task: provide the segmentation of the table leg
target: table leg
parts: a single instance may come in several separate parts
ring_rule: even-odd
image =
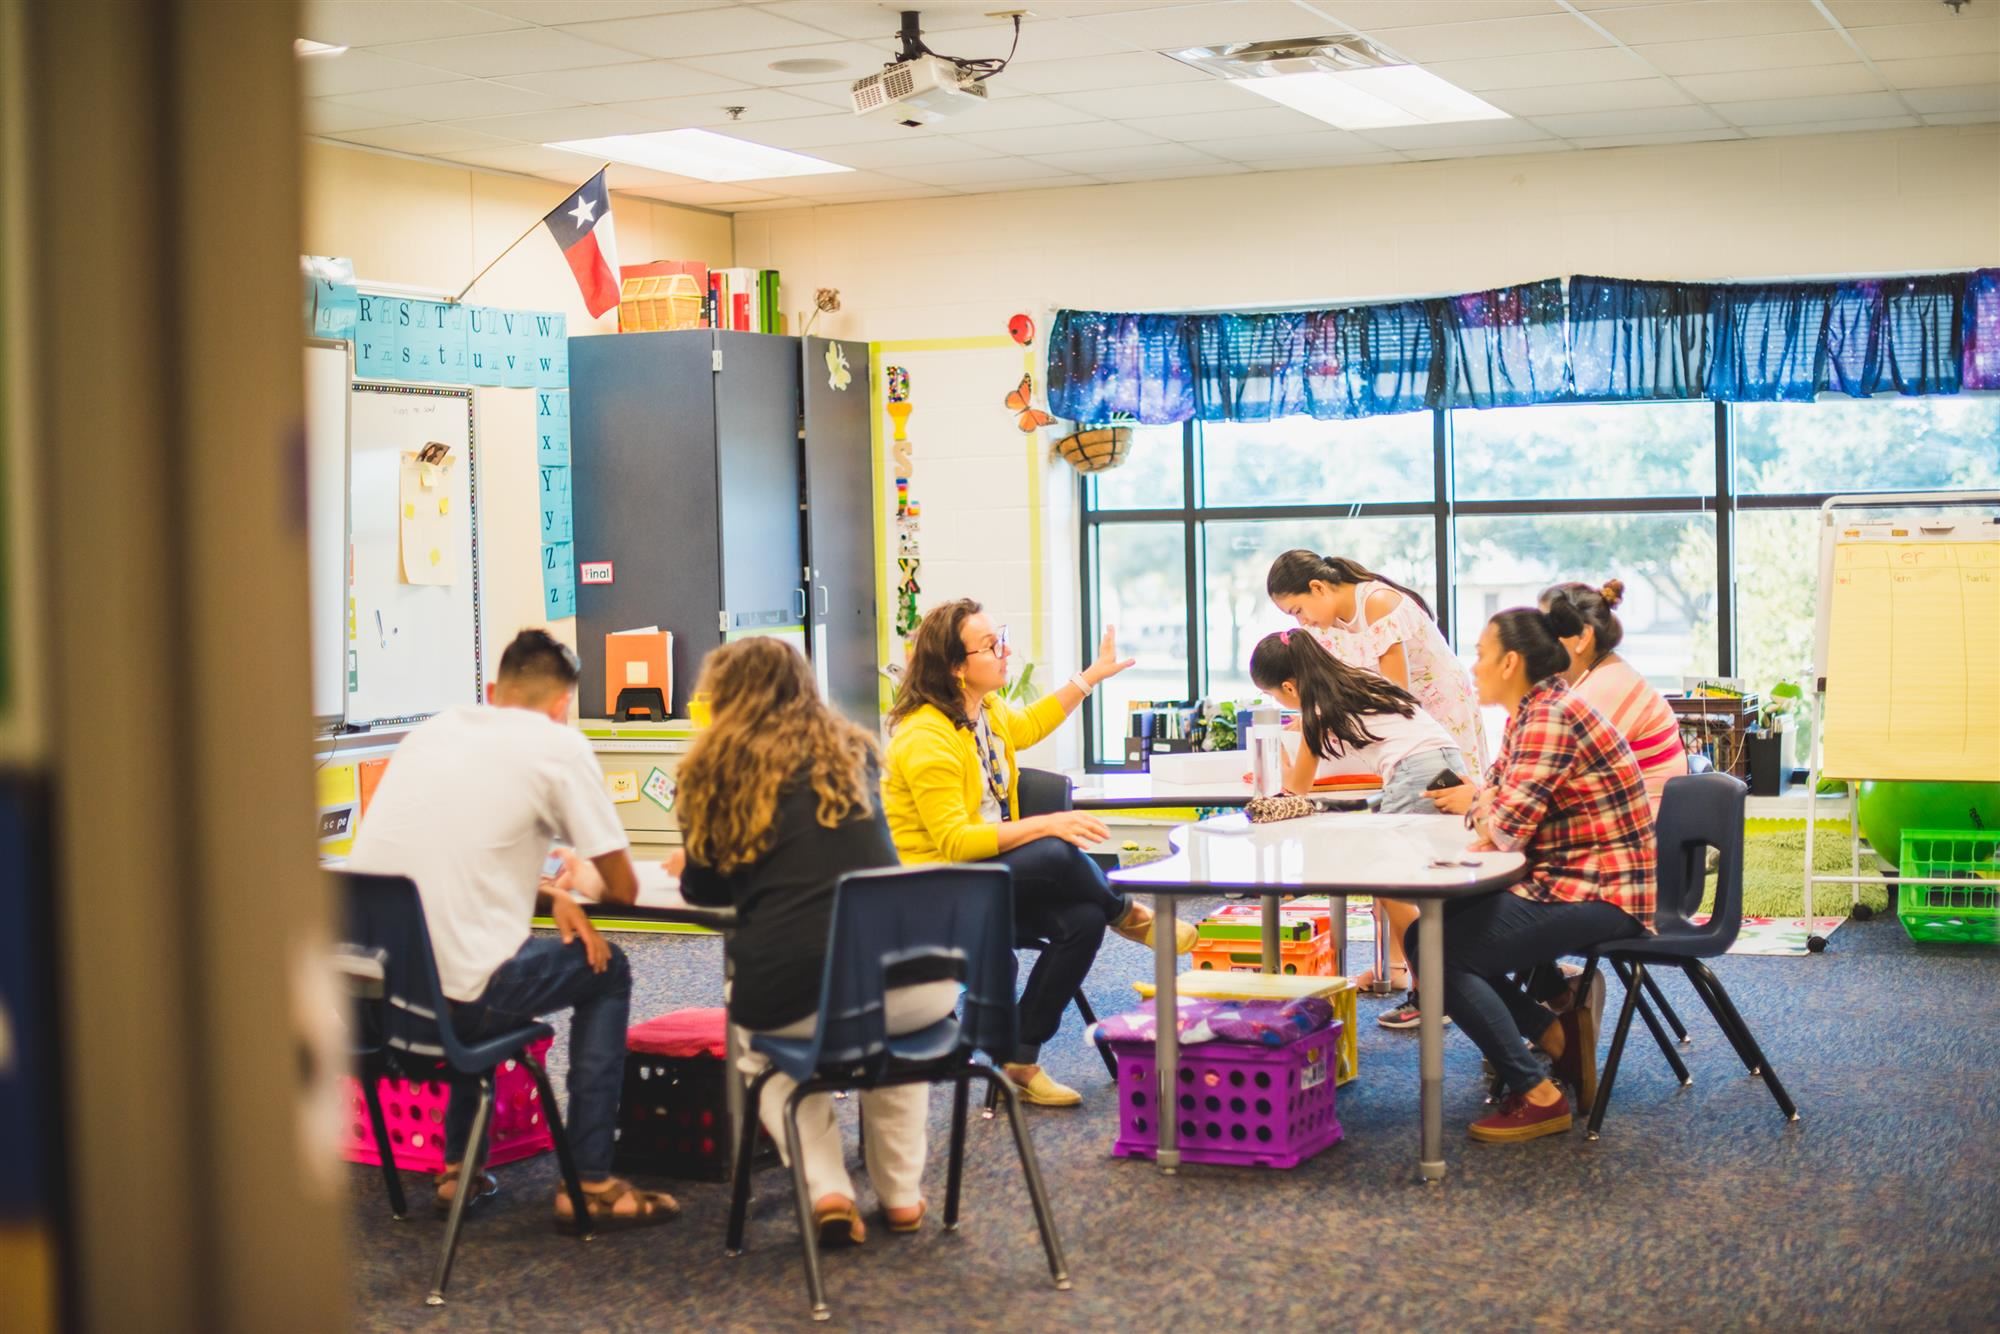
[[[1331,941],[1336,973],[1343,977],[1347,975],[1346,951],[1348,942],[1346,921],[1347,901],[1344,895],[1329,896]]]
[[[1442,979],[1444,906],[1442,900],[1426,899],[1419,902],[1417,978],[1420,1019],[1419,1029],[1421,1138],[1418,1174],[1425,1181],[1442,1180],[1446,1171],[1442,1146],[1443,1018],[1444,989]]]
[[[1176,899],[1166,893],[1155,897],[1156,1102],[1156,1162],[1163,1174],[1175,1174],[1181,1158],[1177,1146],[1178,1112],[1177,1074],[1178,1070],[1176,911]]]
[[[1279,970],[1280,952],[1279,933],[1280,919],[1278,894],[1262,895],[1261,940],[1262,951],[1261,970],[1264,974],[1276,974]]]
[[[724,1079],[725,1095],[726,1143],[730,1146],[732,1174],[735,1168],[734,1158],[740,1148],[746,1101],[746,1084],[738,1066],[738,1060],[746,1051],[742,1029],[725,1019],[725,1064]],[[725,953],[724,976],[726,1002],[733,984],[733,967]]]
[[[1393,994],[1390,933],[1392,929],[1383,899],[1376,897],[1372,909],[1374,928],[1374,982],[1366,989],[1367,995],[1378,996]]]

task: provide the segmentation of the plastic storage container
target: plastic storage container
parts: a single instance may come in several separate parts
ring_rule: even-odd
[[[445,1115],[449,1086],[443,1082],[383,1078],[379,1084],[379,1094],[397,1168],[403,1171],[437,1173],[445,1168]],[[507,1060],[495,1073],[495,1100],[489,1135],[488,1166],[496,1166],[527,1159],[554,1148],[534,1078],[516,1060]],[[360,1084],[352,1076],[346,1078],[344,1093],[350,1108],[343,1155],[348,1162],[379,1165],[380,1161]],[[528,1049],[538,1062],[544,1062],[552,1040],[546,1038]]]
[[[1898,869],[1903,876],[1949,879],[1960,883],[1898,886],[1898,916],[1911,940],[1921,943],[2000,943],[2000,834],[1992,831],[1903,830]]]
[[[1335,1114],[1337,1050],[1343,1027],[1338,1023],[1279,1047],[1213,1041],[1181,1049],[1177,1089],[1179,1144],[1184,1162],[1290,1168],[1340,1140],[1344,1134]],[[1149,1041],[1119,1040],[1110,1044],[1118,1059],[1119,1131],[1113,1150],[1116,1156],[1152,1158],[1156,1153],[1158,1128],[1154,1045]]]

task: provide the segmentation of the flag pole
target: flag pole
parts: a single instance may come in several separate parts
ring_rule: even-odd
[[[469,281],[459,293],[449,299],[449,304],[459,304],[475,285],[516,247],[545,224],[546,215],[534,223],[497,255]],[[608,170],[611,162],[605,161],[594,176]],[[609,187],[606,183],[607,212],[609,207],[608,199]]]

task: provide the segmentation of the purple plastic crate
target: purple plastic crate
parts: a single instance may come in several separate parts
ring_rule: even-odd
[[[1178,1086],[1179,1145],[1184,1162],[1290,1168],[1342,1139],[1343,1132],[1335,1114],[1335,1073],[1341,1024],[1337,1023],[1280,1047],[1214,1041],[1181,1047]],[[1117,1040],[1110,1044],[1117,1057],[1120,1122],[1113,1153],[1118,1156],[1152,1158],[1158,1146],[1154,1044],[1143,1040]]]

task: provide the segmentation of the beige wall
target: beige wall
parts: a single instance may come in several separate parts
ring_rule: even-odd
[[[359,280],[455,293],[486,263],[535,223],[573,188],[550,181],[473,170],[309,141],[305,147],[304,253],[352,258]],[[475,401],[480,451],[484,623],[488,641],[503,644],[522,626],[544,624],[532,394],[527,390],[479,389]],[[722,267],[733,261],[729,217],[616,194],[614,207],[621,262],[687,258]],[[483,304],[564,312],[572,334],[616,331],[615,315],[592,321],[558,248],[547,237],[531,236],[486,274],[467,299]],[[573,619],[550,627],[564,639],[574,639]]]

